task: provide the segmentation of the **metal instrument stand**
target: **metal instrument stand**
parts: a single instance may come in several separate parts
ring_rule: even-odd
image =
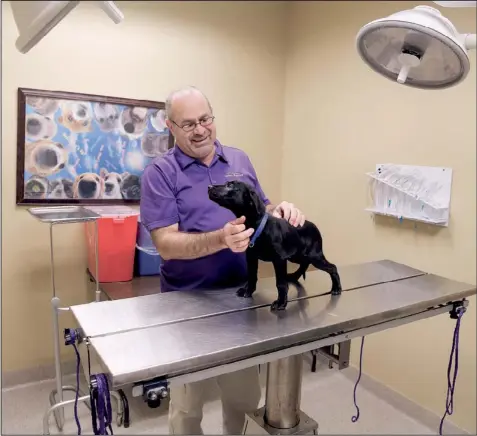
[[[61,432],[64,426],[64,406],[73,404],[75,400],[63,400],[63,394],[65,391],[76,392],[76,388],[70,384],[63,387],[60,351],[59,320],[58,322],[59,313],[69,311],[70,307],[60,307],[60,300],[56,294],[54,266],[53,231],[53,225],[60,224],[83,223],[91,221],[95,221],[95,250],[96,276],[99,277],[98,273],[99,269],[98,242],[98,221],[99,215],[83,207],[77,206],[52,206],[48,207],[28,208],[29,213],[41,222],[50,224],[50,251],[51,277],[53,296],[51,300],[51,306],[53,322],[55,365],[55,370],[56,388],[50,394],[49,398],[51,406],[45,416],[46,420],[53,411],[57,427]],[[91,410],[89,398],[82,390],[78,388],[79,397],[78,401],[83,403]],[[122,416],[121,401],[119,395],[115,392],[111,392],[112,396],[117,399],[118,407],[118,415]],[[100,297],[99,280],[94,278],[96,285],[95,302],[100,302]]]

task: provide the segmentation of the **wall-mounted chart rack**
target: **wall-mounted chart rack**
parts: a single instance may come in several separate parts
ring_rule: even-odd
[[[448,226],[449,219],[452,181],[452,168],[437,167],[404,165],[387,163],[389,164],[377,164],[374,172],[366,173],[370,180],[371,195],[373,205],[365,210],[375,214],[395,217],[401,220],[404,219],[442,226]]]

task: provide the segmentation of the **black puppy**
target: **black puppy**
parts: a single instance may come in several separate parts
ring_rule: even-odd
[[[272,262],[274,267],[278,294],[278,298],[271,306],[271,310],[284,310],[288,301],[288,281],[297,282],[302,275],[305,279],[305,274],[310,264],[317,268],[326,272],[330,275],[332,282],[331,295],[340,295],[342,289],[339,275],[336,266],[327,261],[322,251],[322,237],[317,227],[307,220],[302,227],[295,227],[283,219],[279,219],[266,212],[265,206],[256,192],[251,186],[239,181],[230,181],[223,185],[213,185],[208,187],[208,195],[211,200],[234,213],[236,217],[244,216],[246,228],[254,227],[254,233],[246,253],[248,272],[248,283],[237,291],[237,295],[250,298],[256,289],[258,266],[258,261]],[[300,265],[296,272],[287,275],[287,261]]]

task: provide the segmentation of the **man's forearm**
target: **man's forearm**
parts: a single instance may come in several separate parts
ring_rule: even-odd
[[[223,229],[205,233],[197,233],[169,232],[156,238],[155,244],[158,248],[159,253],[164,260],[175,259],[194,259],[213,254],[227,247],[223,241]]]

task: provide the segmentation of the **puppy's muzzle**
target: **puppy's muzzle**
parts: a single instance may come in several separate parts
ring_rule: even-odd
[[[81,180],[79,184],[79,190],[83,198],[90,198],[94,196],[96,192],[97,187],[97,183],[95,181],[87,180]]]
[[[225,185],[209,185],[208,188],[208,192],[210,192],[214,190],[221,190],[225,188]]]
[[[209,185],[208,188],[208,192],[209,198],[219,198],[224,195],[225,191],[225,185]]]
[[[58,158],[57,154],[54,150],[50,149],[46,149],[41,152],[38,157],[38,162],[42,165],[53,168],[58,164]]]
[[[129,122],[124,125],[124,129],[127,133],[131,134],[134,133],[135,128],[133,123]]]

